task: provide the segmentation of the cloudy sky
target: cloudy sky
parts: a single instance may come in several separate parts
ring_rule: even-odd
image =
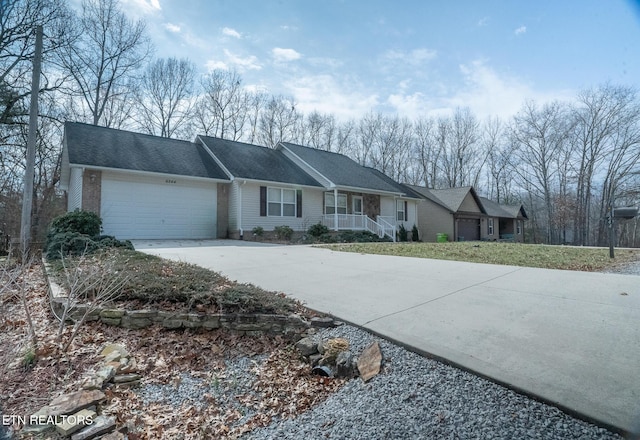
[[[534,1],[430,0],[122,0],[123,9],[132,17],[145,19],[158,57],[188,57],[204,72],[216,68],[233,68],[241,74],[246,86],[294,97],[300,110],[332,113],[340,119],[356,118],[371,110],[411,117],[445,113],[459,106],[468,106],[480,117],[495,115],[506,117],[516,113],[526,98],[541,102],[572,97],[579,90],[607,82],[640,87],[640,0],[538,0]]]

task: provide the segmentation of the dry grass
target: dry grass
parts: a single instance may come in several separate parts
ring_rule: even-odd
[[[232,281],[213,271],[191,264],[166,260],[155,256],[120,248],[111,248],[81,257],[67,257],[67,266],[74,267],[78,265],[86,267],[86,271],[98,265],[106,265],[110,271],[126,280],[118,298],[118,303],[135,302],[141,307],[152,306],[166,309],[181,308],[204,310],[213,313],[243,313],[288,314],[295,312],[301,306],[293,300],[280,293],[267,291],[251,284],[240,284]],[[62,272],[63,268],[61,260],[55,260],[50,263],[57,274],[55,279],[69,289]]]
[[[515,243],[481,242],[450,242],[448,243],[361,243],[332,245],[326,246],[333,250],[363,253],[401,256],[482,263],[556,269],[587,271],[601,271],[612,268],[617,265],[640,260],[640,250],[616,250],[616,260],[610,260],[608,248],[586,248],[562,246],[535,245]]]

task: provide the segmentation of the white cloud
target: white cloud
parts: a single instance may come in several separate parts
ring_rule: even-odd
[[[218,60],[209,60],[204,64],[208,72],[219,69],[221,70],[225,70],[229,69],[229,68],[228,64],[222,61]]]
[[[177,25],[170,23],[165,23],[164,26],[169,32],[176,33],[180,33],[181,29],[182,28],[178,25]]]
[[[297,108],[307,114],[315,110],[321,113],[333,114],[338,120],[347,120],[353,118],[357,118],[370,111],[378,105],[378,95],[365,91],[361,85],[355,81],[345,78],[338,80],[330,75],[310,75],[293,79],[284,83],[288,93],[292,95],[298,104]]]
[[[468,64],[462,65],[459,68],[464,80],[464,84],[455,94],[436,100],[438,112],[452,111],[457,107],[469,107],[480,119],[489,116],[498,116],[502,118],[509,118],[518,112],[526,100],[533,100],[541,104],[556,100],[570,99],[573,92],[564,90],[541,92],[535,90],[523,80],[517,77],[500,74],[486,64],[485,60],[476,60]]]
[[[383,56],[384,61],[399,62],[415,66],[415,65],[419,65],[429,61],[435,59],[437,55],[437,51],[424,48],[419,48],[408,52],[389,50]]]
[[[223,35],[239,39],[243,37],[242,36],[239,32],[234,29],[226,27],[225,26],[222,30]]]
[[[431,110],[428,105],[428,101],[423,93],[417,92],[411,94],[399,93],[391,93],[387,99],[387,103],[402,117],[407,117],[414,120],[429,113]],[[402,83],[399,88],[403,89]]]
[[[159,0],[122,0],[123,10],[125,10],[133,15],[144,15],[153,13],[162,10]]]
[[[276,47],[276,48],[272,49],[272,55],[276,62],[284,62],[296,60],[301,58],[301,54],[293,49],[284,48],[280,48]]]
[[[489,21],[489,17],[484,17],[479,20],[478,19],[477,25],[478,27],[482,27],[487,26]]]
[[[527,27],[525,26],[520,26],[519,28],[515,29],[514,33],[515,35],[519,35],[523,34],[527,32]]]
[[[209,71],[216,69],[229,69],[233,68],[241,72],[249,70],[261,70],[262,68],[256,56],[251,55],[244,57],[237,55],[226,49],[224,49],[224,60],[215,59],[209,60],[204,64]]]

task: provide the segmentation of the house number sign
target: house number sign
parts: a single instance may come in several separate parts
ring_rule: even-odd
[[[171,179],[167,179],[166,178],[165,183],[171,184],[175,184],[178,182],[175,180]]]

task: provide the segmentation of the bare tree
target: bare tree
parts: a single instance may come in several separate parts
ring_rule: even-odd
[[[557,102],[545,105],[540,110],[534,102],[528,101],[515,117],[510,132],[511,140],[514,145],[514,158],[517,162],[515,169],[516,175],[520,177],[522,185],[530,191],[532,197],[537,197],[543,201],[544,211],[545,243],[556,243],[559,239],[557,232],[553,227],[554,209],[553,199],[558,188],[554,181],[559,171],[556,158],[567,148],[568,137],[571,126],[566,107]]]
[[[70,43],[73,37],[71,15],[65,2],[61,0],[5,0],[0,3],[0,124],[10,124],[18,122],[15,117],[26,115],[26,106],[21,103],[31,92],[31,61],[34,55],[35,43],[35,25],[43,25],[44,32],[42,57],[45,65],[51,60],[51,55]],[[40,92],[54,90],[59,87],[64,77],[56,75],[50,79],[45,73]]]
[[[298,122],[301,115],[296,109],[296,104],[292,98],[281,96],[274,96],[269,99],[260,115],[258,140],[263,146],[274,147],[281,141],[291,141],[295,139],[294,130]]]
[[[168,59],[158,59],[148,66],[143,76],[137,95],[137,100],[139,107],[137,118],[140,125],[145,132],[163,137],[184,137],[184,129],[190,117],[193,97],[196,65],[186,59],[166,58]]]
[[[113,100],[117,99],[127,90],[131,89],[136,73],[150,54],[151,46],[145,32],[145,25],[143,21],[134,22],[128,19],[120,7],[118,0],[83,0],[82,11],[78,24],[78,39],[61,55],[61,63],[73,79],[73,93],[80,97],[83,103],[87,107],[91,122],[95,125],[101,124],[107,126],[113,121],[105,121],[105,112]]]
[[[607,167],[600,206],[596,211],[600,218],[600,237],[598,241],[602,244],[603,226],[602,219],[603,213],[621,178],[630,172],[637,160],[637,126],[639,119],[637,96],[635,90],[628,87],[606,85],[595,89],[591,89],[579,93],[576,107],[573,112],[576,122],[574,136],[579,162],[577,166],[577,206],[575,220],[575,236],[578,245],[592,244],[594,233],[590,235],[593,209],[592,205],[595,188],[595,180],[603,177],[598,175],[603,167]]]
[[[239,140],[243,138],[245,126],[251,115],[249,109],[252,102],[252,96],[243,88],[241,76],[235,70],[214,70],[202,80],[202,95],[197,104],[195,117],[197,126],[205,135],[234,140]]]
[[[441,170],[447,187],[468,186],[477,186],[486,158],[486,152],[482,151],[479,145],[479,123],[475,117],[468,108],[457,108],[452,117],[441,121],[439,135],[443,137],[444,148],[441,154]]]
[[[299,125],[298,132],[296,136],[296,142],[318,149],[329,151],[333,151],[333,147],[337,130],[336,120],[333,115],[327,114],[321,114],[316,111],[312,111],[308,116],[299,118]]]
[[[487,193],[489,197],[498,203],[510,203],[512,201],[512,181],[513,164],[511,159],[513,152],[513,147],[506,136],[505,127],[501,120],[496,117],[487,119],[484,125],[481,141],[484,149],[487,153],[487,166],[489,178],[489,189]]]
[[[260,117],[262,111],[268,101],[266,93],[259,91],[255,91],[253,92],[248,92],[247,111],[246,115],[247,117],[247,129],[243,137],[246,141],[253,144],[258,142]]]
[[[414,156],[414,160],[418,172],[411,183],[420,185],[424,185],[431,188],[435,188],[438,174],[438,163],[441,152],[438,144],[436,135],[437,123],[433,118],[420,118],[413,124]]]

